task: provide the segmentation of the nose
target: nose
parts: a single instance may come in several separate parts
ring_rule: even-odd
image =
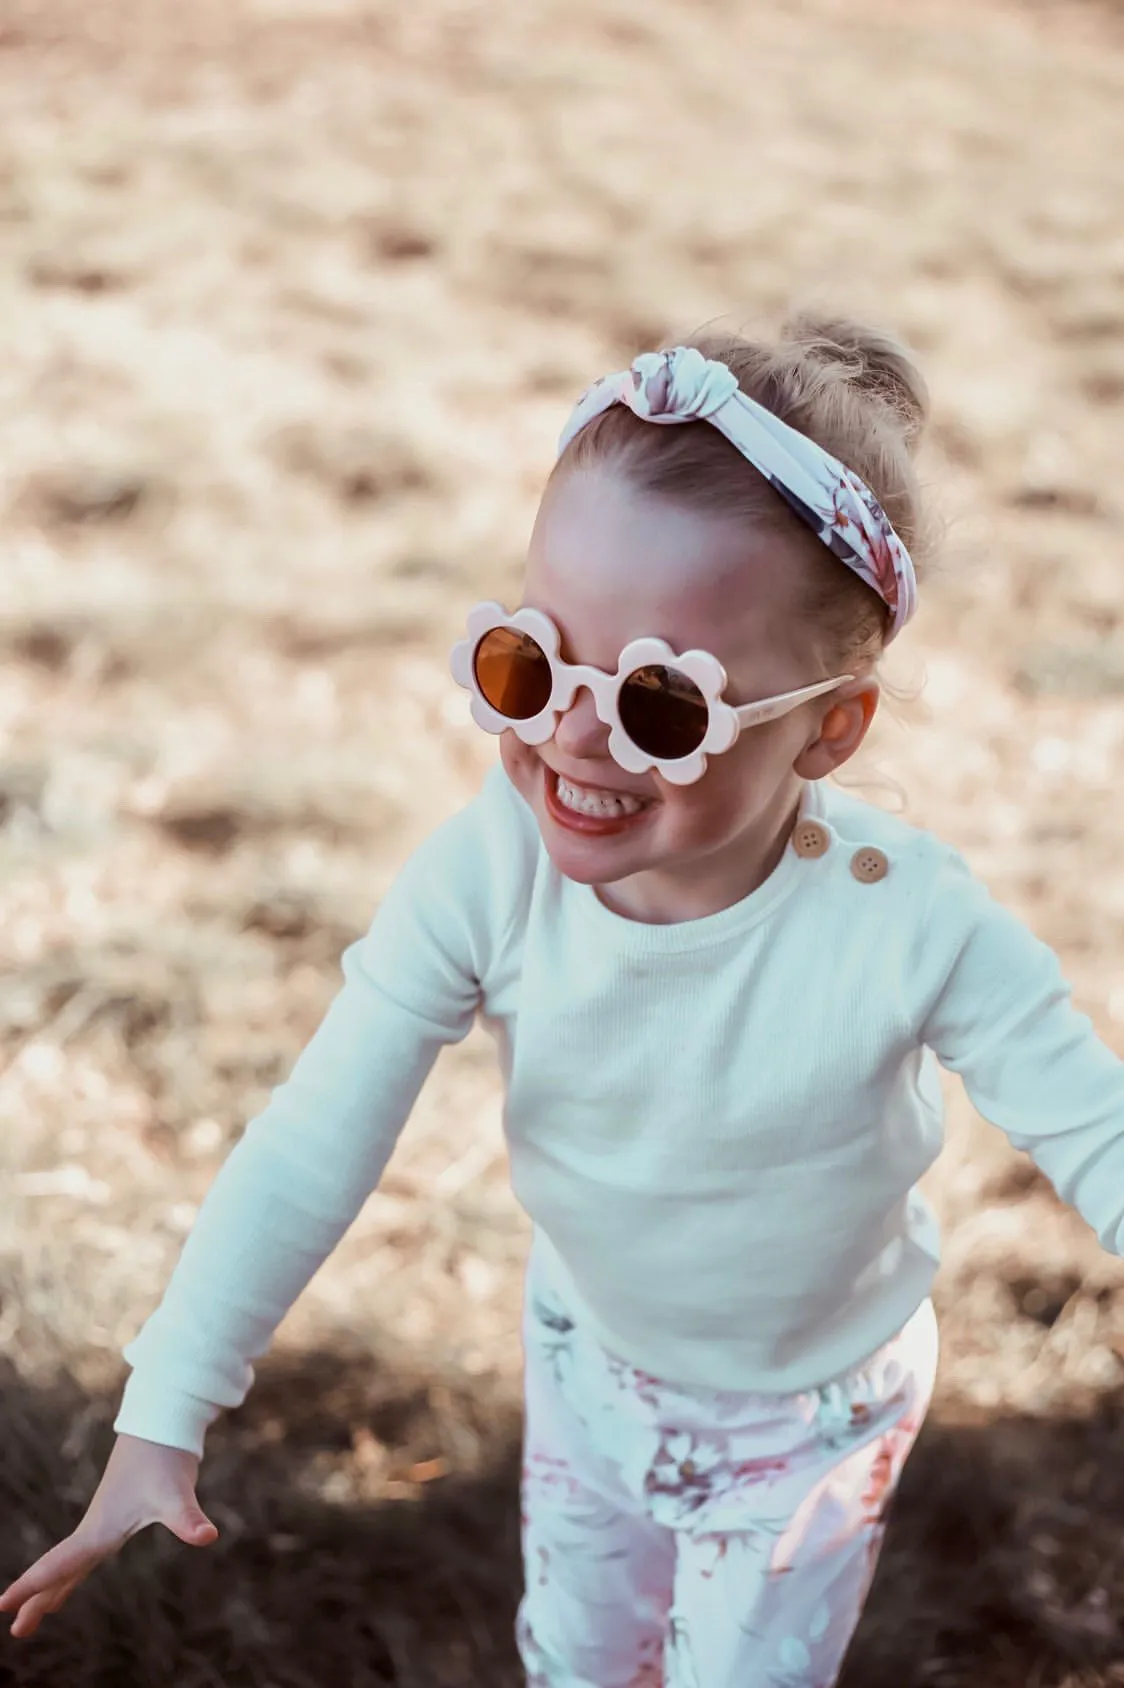
[[[553,737],[555,743],[564,755],[576,759],[593,760],[607,755],[609,729],[598,717],[592,692],[588,687],[580,686],[577,691],[569,708],[560,715]]]

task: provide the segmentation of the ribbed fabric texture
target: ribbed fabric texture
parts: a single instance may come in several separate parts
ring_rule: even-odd
[[[551,867],[530,813],[497,766],[477,798],[420,846],[390,889],[368,933],[343,956],[344,987],[290,1076],[238,1144],[210,1190],[162,1303],[125,1353],[132,1367],[116,1429],[198,1452],[212,1418],[243,1399],[275,1327],[375,1187],[439,1048],[466,1035],[478,1010],[499,1037],[507,1086],[506,1121],[513,1190],[536,1226],[543,1266],[605,1347],[659,1378],[700,1388],[785,1392],[821,1384],[860,1363],[900,1329],[929,1293],[939,1250],[934,1219],[914,1188],[944,1142],[938,1060],[961,1074],[976,1106],[1027,1151],[1117,1253],[1124,1214],[1124,1067],[1073,1007],[1055,955],[995,901],[949,845],[827,784],[806,784],[800,812],[826,825],[831,845],[822,857],[802,857],[790,846],[768,881],[736,906],[708,918],[665,927],[625,921]],[[888,875],[870,884],[851,873],[854,853],[872,845],[889,857]]]

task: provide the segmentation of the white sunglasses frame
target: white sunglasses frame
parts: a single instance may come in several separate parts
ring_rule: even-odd
[[[855,677],[849,674],[745,705],[730,705],[721,698],[729,679],[723,665],[707,651],[693,650],[678,655],[664,639],[649,637],[632,640],[621,653],[615,674],[589,665],[568,663],[560,654],[560,631],[546,613],[527,607],[510,614],[496,601],[477,604],[467,617],[467,636],[453,647],[449,666],[456,682],[471,693],[471,713],[477,724],[492,735],[511,730],[526,745],[540,745],[554,737],[559,717],[571,707],[579,687],[586,686],[592,694],[599,720],[610,729],[608,750],[621,769],[638,775],[654,769],[668,783],[687,786],[704,774],[708,756],[730,749],[742,730],[782,717],[804,702],[827,693]],[[617,698],[623,682],[638,669],[653,665],[671,667],[686,675],[700,690],[708,709],[708,728],[700,747],[683,758],[659,759],[642,750],[627,734],[620,719]],[[483,638],[498,627],[526,634],[540,646],[549,663],[553,684],[547,706],[532,718],[512,719],[495,710],[484,697],[475,676],[475,653]]]

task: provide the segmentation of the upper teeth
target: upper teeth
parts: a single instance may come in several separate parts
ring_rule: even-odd
[[[558,775],[557,780],[557,791],[560,803],[576,811],[595,816],[608,817],[638,813],[643,806],[641,801],[629,795],[595,791],[582,787],[574,786]]]

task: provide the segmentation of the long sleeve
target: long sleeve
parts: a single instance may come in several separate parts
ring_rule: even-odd
[[[1019,1149],[1028,1152],[1066,1202],[1076,1208],[1108,1250],[1124,1254],[1124,1064],[1097,1035],[1089,1018],[1074,1008],[1057,956],[1012,914],[994,900],[956,852],[948,851],[923,928],[915,976],[929,981],[921,1036],[944,1066],[960,1075],[975,1107]]]
[[[222,1409],[240,1405],[253,1381],[253,1361],[264,1352],[282,1318],[352,1222],[380,1177],[440,1047],[465,1037],[472,1024],[503,913],[499,908],[496,864],[503,861],[502,825],[511,819],[492,780],[483,794],[425,841],[392,884],[366,936],[344,952],[344,985],[289,1077],[245,1131],[209,1190],[161,1303],[124,1353],[133,1369],[116,1423],[116,1430],[201,1454],[205,1430]]]

